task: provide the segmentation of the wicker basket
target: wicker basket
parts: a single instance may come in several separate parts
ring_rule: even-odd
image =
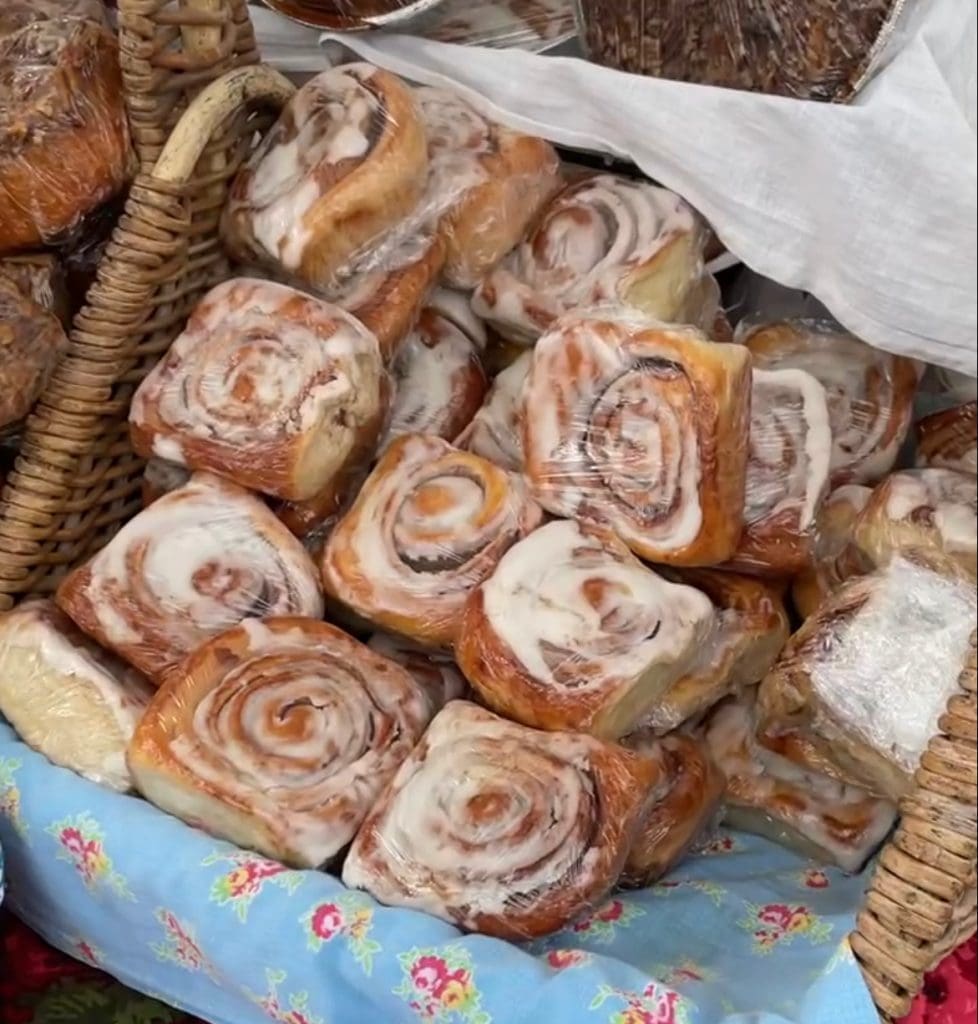
[[[171,134],[154,168],[139,175],[89,298],[72,331],[70,349],[29,420],[22,451],[0,506],[0,609],[31,593],[50,593],[67,570],[97,551],[139,507],[142,464],[128,446],[127,413],[132,391],[172,342],[198,298],[229,272],[218,238],[219,217],[230,181],[270,116],[294,91],[278,72],[258,66],[234,70],[205,90]],[[924,972],[975,930],[976,796],[976,656],[973,636],[969,663],[917,774],[915,790],[904,802],[902,823],[874,875],[851,944],[884,1020],[901,1017],[920,989]],[[186,0],[178,12],[158,0],[122,0],[123,45],[127,60],[133,114],[144,163],[159,149],[162,127],[185,104],[187,95],[228,63],[246,63],[253,53],[242,4],[236,0]],[[220,47],[198,49],[207,30],[224,41]],[[244,50],[226,50],[231,25]],[[155,104],[145,87],[149,81],[162,98]]]

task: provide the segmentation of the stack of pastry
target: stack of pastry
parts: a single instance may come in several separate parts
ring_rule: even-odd
[[[649,183],[602,175],[579,176],[563,187],[552,147],[492,123],[459,98],[356,63],[325,72],[300,89],[234,184],[222,227],[230,253],[249,270],[211,290],[132,400],[132,445],[147,459],[146,507],[90,561],[67,576],[42,624],[0,630],[0,660],[15,678],[40,672],[41,690],[0,685],[0,706],[28,739],[88,776],[135,788],[169,813],[296,867],[329,867],[387,904],[420,908],[466,928],[515,939],[540,935],[571,922],[617,885],[648,885],[670,870],[725,809],[750,827],[791,831],[851,871],[883,839],[929,727],[957,678],[974,597],[974,482],[953,419],[921,424],[920,468],[890,474],[910,426],[916,366],[875,351],[835,326],[806,320],[753,326],[734,344],[703,262],[709,232],[682,199]],[[154,693],[139,721],[119,714],[126,663]],[[105,752],[50,738],[90,720],[113,723]],[[783,597],[795,577],[811,616],[793,638]],[[487,350],[495,331],[520,351],[492,381]],[[74,715],[53,726],[44,700],[58,685],[71,689]],[[941,644],[940,658],[902,657],[923,628]]]

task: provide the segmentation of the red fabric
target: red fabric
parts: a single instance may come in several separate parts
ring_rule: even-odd
[[[976,939],[972,940],[947,959],[926,979],[924,990],[904,1024],[971,1024],[975,1021],[978,1008],[978,960],[976,956]]]

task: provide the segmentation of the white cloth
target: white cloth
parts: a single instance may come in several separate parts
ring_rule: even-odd
[[[753,269],[785,285],[813,293],[846,327],[873,344],[974,375],[978,374],[976,288],[978,229],[976,206],[976,0],[919,0],[892,40],[882,69],[849,106],[812,103],[628,75],[572,58],[448,45],[410,36],[376,34],[343,36],[343,43],[357,54],[414,80],[454,86],[475,105],[506,123],[569,147],[606,152],[632,160],[649,176],[682,194],[709,219],[728,248]],[[279,43],[265,48],[267,59],[275,62],[296,52]],[[309,35],[302,44],[311,56]]]

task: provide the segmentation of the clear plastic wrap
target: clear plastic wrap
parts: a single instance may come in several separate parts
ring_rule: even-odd
[[[970,638],[976,626],[975,582],[899,556],[875,573],[850,580],[824,602],[791,639],[775,667],[762,683],[758,700],[759,738],[765,747],[806,768],[838,778],[896,802],[908,791],[913,775],[951,695],[955,693],[970,649]]]
[[[691,4],[667,0],[576,0],[586,50],[594,60],[631,72],[687,82],[774,94],[805,100],[844,101],[852,96],[869,71],[904,4],[902,0],[808,0],[802,5],[784,0],[730,0],[723,4]]]
[[[649,801],[650,806],[643,819],[642,827],[629,852],[619,884],[626,887],[645,887],[655,883],[675,867],[713,825],[725,787],[725,779],[702,742],[678,733],[663,739],[641,736],[630,737],[625,745],[658,765],[661,774],[652,785]]]
[[[605,739],[616,739],[632,731],[669,688],[686,673],[715,627],[715,610],[707,596],[692,587],[670,582],[643,565],[607,527],[594,523],[564,520],[544,525],[507,551],[486,581],[468,598],[455,648],[459,664],[474,689],[488,705],[509,718],[537,728],[586,732]]]
[[[0,253],[56,242],[77,226],[82,218],[123,188],[132,167],[116,41],[106,25],[101,0],[5,0],[0,11]]]
[[[752,373],[751,412],[743,535],[729,567],[743,572],[784,577],[800,572],[811,560],[816,532],[816,515],[828,485],[833,443],[825,388],[810,374],[798,369],[764,370],[755,368]]]
[[[393,438],[409,433],[422,433],[453,441],[470,422],[482,404],[489,384],[480,357],[487,341],[484,327],[471,311],[465,295],[441,289],[431,296],[416,325],[405,339],[391,367],[394,386],[390,423],[381,448]]]
[[[666,564],[707,567],[727,560],[735,554],[743,529],[750,404],[750,359],[744,346],[713,343],[695,329],[657,324],[629,311],[611,309],[580,312],[563,317],[537,344],[523,396],[529,414],[523,424],[525,471],[535,498],[555,516],[594,518],[611,526],[641,558]]]
[[[58,357],[67,348],[67,339],[63,327],[56,317],[23,293],[11,279],[0,275],[0,430],[22,419],[31,409],[45,385]]]
[[[978,477],[948,469],[913,469],[894,473],[876,488],[853,525],[853,543],[870,568],[885,565],[897,554],[924,551],[931,562],[947,559],[974,580],[978,575]]]
[[[462,608],[470,592],[489,575],[507,548],[539,525],[543,513],[530,498],[522,480],[470,453],[462,452],[440,438],[411,434],[396,439],[389,445],[351,507],[330,534],[322,560],[326,592],[364,620],[432,647],[450,647],[457,635]]]
[[[531,346],[563,313],[606,303],[623,303],[664,322],[690,323],[712,331],[719,311],[719,295],[714,280],[705,273],[704,254],[709,235],[698,215],[677,194],[645,182],[608,174],[594,174],[572,181],[548,204],[525,240],[483,279],[473,296],[473,308],[506,338]]]
[[[517,48],[537,52],[552,48],[576,35],[573,0],[482,0],[478,4],[467,0],[444,0],[437,10],[437,14],[423,30],[429,38],[449,43],[498,48]]]
[[[140,723],[129,747],[129,763],[138,789],[155,804],[187,822],[294,867],[317,868],[329,863],[347,846],[399,766],[421,736],[431,714],[426,696],[408,672],[330,625],[309,618],[275,617],[247,620],[203,644],[171,674]]]
[[[484,404],[477,412],[469,425],[456,440],[456,445],[513,472],[521,472],[523,468],[523,389],[532,364],[533,351],[524,351],[514,362],[499,373],[494,381]]]
[[[49,599],[29,601],[0,616],[0,712],[15,728],[24,741],[55,764],[68,768],[93,781],[120,791],[130,790],[132,783],[125,757],[127,745],[153,691],[145,679],[123,662],[104,651],[84,635]]]
[[[664,693],[640,724],[643,732],[661,736],[699,716],[727,695],[759,682],[774,665],[790,634],[789,619],[778,587],[763,581],[725,571],[707,569],[663,570],[665,578],[696,588],[704,593],[715,606],[710,634],[699,646],[685,673]]]
[[[414,31],[431,23],[432,17],[446,0],[262,0],[267,6],[303,24],[336,32],[360,31],[372,28],[403,32]]]
[[[423,647],[401,637],[384,633],[377,633],[370,637],[368,647],[405,668],[424,692],[429,705],[431,718],[446,704],[453,700],[466,698],[469,693],[468,683],[452,657],[447,653]]]
[[[863,558],[853,544],[853,530],[858,517],[868,502],[873,492],[872,488],[853,484],[841,486],[829,494],[820,507],[816,521],[816,540],[811,562],[794,580],[792,586],[792,597],[795,608],[803,619],[815,612],[823,600],[851,576],[859,574],[865,570]]]
[[[847,483],[875,483],[893,468],[910,428],[920,366],[912,360],[874,349],[828,320],[794,319],[770,323],[746,321],[739,326],[737,336],[749,349],[754,367],[764,370],[794,369],[809,372],[826,390],[833,446],[830,470],[832,487]]]
[[[206,639],[247,618],[274,615],[323,615],[323,601],[318,575],[306,551],[262,501],[237,485],[207,473],[195,473],[187,485],[162,497],[132,519],[89,562],[72,572],[58,587],[56,602],[84,632],[115,652],[158,684],[169,670]]]
[[[62,265],[56,255],[49,253],[34,253],[0,258],[0,280],[10,280],[24,294],[38,305],[56,316],[67,331],[71,316],[71,302]]]
[[[657,772],[656,762],[581,734],[539,732],[508,722],[468,702],[454,701],[437,716],[364,823],[351,848],[343,868],[343,881],[351,888],[365,889],[383,904],[418,909],[482,934],[519,941],[549,934],[596,908],[614,887],[641,822]]]
[[[134,449],[141,455],[218,473],[254,490],[294,502],[311,502],[332,510],[339,503],[343,483],[370,459],[387,416],[390,386],[375,337],[353,317],[334,306],[281,285],[237,277],[214,288],[196,307],[185,329],[134,394],[130,412],[130,431]]]
[[[973,401],[922,417],[915,425],[916,447],[916,463],[917,467],[950,469],[974,475],[978,474],[978,403]]]
[[[897,811],[894,803],[874,797],[866,791],[804,769],[759,746],[755,738],[754,694],[750,692],[720,704],[697,731],[726,778],[725,819],[730,826],[764,835],[816,859],[832,862],[849,873],[859,872],[896,824]]]

